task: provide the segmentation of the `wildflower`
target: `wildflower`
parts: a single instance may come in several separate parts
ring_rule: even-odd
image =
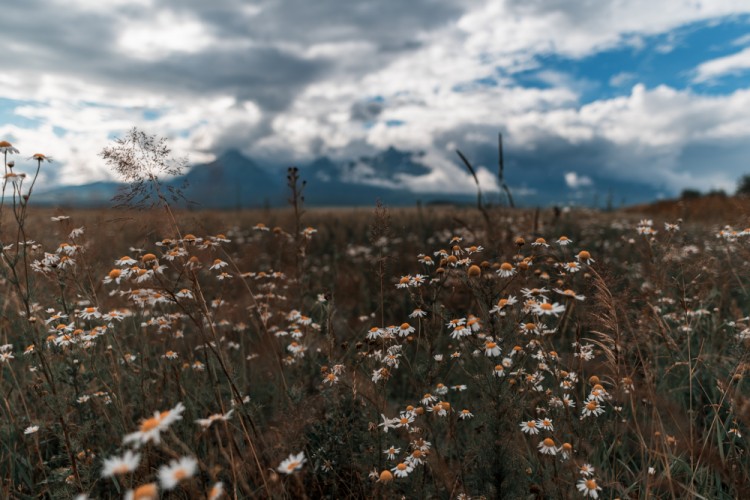
[[[513,276],[516,272],[512,265],[508,262],[503,262],[497,270],[496,273],[501,277],[505,278]]]
[[[383,430],[386,434],[388,431],[388,429],[394,429],[398,427],[399,419],[397,418],[392,419],[387,417],[383,414],[381,414],[382,421],[377,427],[383,427]]]
[[[15,359],[12,353],[10,352],[3,352],[1,353],[0,354],[0,362],[5,363],[7,362],[11,359]]]
[[[505,374],[505,369],[503,365],[504,364],[499,364],[495,366],[493,370],[493,374],[494,376],[499,378],[504,376]]]
[[[553,439],[551,438],[546,438],[541,441],[538,445],[539,452],[543,454],[556,455],[557,451],[557,448]]]
[[[304,453],[305,452],[301,452],[295,455],[291,454],[284,460],[281,463],[277,468],[278,471],[286,474],[290,474],[296,471],[301,469],[306,460]]]
[[[198,463],[196,459],[191,457],[184,457],[177,460],[171,460],[168,466],[161,466],[158,472],[159,480],[162,487],[166,490],[170,490],[174,488],[183,480],[191,477],[196,473]]]
[[[389,376],[389,372],[387,368],[381,368],[373,371],[373,374],[371,378],[374,383],[376,383],[382,379],[387,380]]]
[[[413,467],[413,466],[418,465],[422,465],[424,462],[423,457],[427,454],[420,449],[416,449],[406,458],[405,462]]]
[[[521,432],[531,435],[535,435],[539,433],[539,429],[537,425],[537,421],[531,420],[520,423]]]
[[[473,418],[474,416],[468,409],[464,409],[459,413],[458,417],[462,419],[462,420],[469,419]]]
[[[323,383],[325,383],[329,385],[333,385],[337,383],[338,383],[339,379],[335,373],[331,372],[326,374],[323,380]]]
[[[160,412],[154,412],[153,417],[143,420],[140,425],[139,430],[126,435],[123,440],[123,444],[135,443],[136,448],[143,444],[152,441],[159,445],[160,441],[160,433],[166,430],[175,422],[182,419],[182,413],[186,408],[180,401],[173,409]]]
[[[33,425],[25,428],[24,433],[25,435],[29,435],[35,433],[39,430],[39,426],[37,425]]]
[[[415,328],[408,323],[404,323],[398,328],[397,332],[400,337],[405,337],[414,332]]]
[[[128,256],[124,256],[115,261],[115,265],[123,267],[136,265],[137,261],[132,258]]]
[[[557,244],[561,246],[566,246],[572,243],[574,241],[570,239],[567,236],[563,235],[556,241]]]
[[[540,419],[536,421],[536,425],[540,428],[551,432],[554,431],[554,427],[551,419],[543,418],[545,419]]]
[[[413,467],[407,463],[401,462],[390,470],[395,474],[395,476],[402,478],[407,477],[409,473],[413,472]]]
[[[576,258],[579,262],[584,263],[588,265],[595,262],[591,257],[591,253],[585,250],[582,250],[577,254]]]
[[[166,353],[160,357],[172,360],[176,359],[180,356],[175,351],[169,350]]]
[[[532,309],[534,313],[540,316],[543,315],[550,315],[557,316],[561,313],[565,311],[565,306],[557,303],[541,302],[543,303],[537,303]]]
[[[219,421],[228,421],[231,417],[234,411],[232,408],[227,413],[223,414],[213,414],[208,417],[204,419],[198,419],[194,421],[205,429],[209,428],[214,422]]]
[[[597,400],[588,398],[587,400],[582,408],[582,417],[594,416],[598,416],[604,413],[604,409]]]
[[[122,457],[112,457],[104,460],[101,475],[102,478],[123,474],[134,471],[139,465],[141,458],[141,453],[135,453],[128,449]]]
[[[95,318],[97,319],[101,317],[101,314],[96,307],[88,307],[83,310],[84,311],[79,312],[79,317],[83,319],[88,319]]]
[[[124,500],[158,500],[159,497],[157,483],[148,483],[138,487],[134,490],[130,490],[124,495]]]
[[[207,496],[207,500],[217,500],[224,495],[224,484],[221,482],[216,482],[212,487]]]
[[[434,260],[429,256],[425,255],[421,255],[419,256],[418,257],[418,261],[423,264],[426,265],[430,266],[434,266],[435,264]]]
[[[390,471],[386,469],[381,472],[378,477],[377,482],[386,483],[390,483],[393,479],[393,475]]]
[[[564,442],[558,450],[560,452],[560,456],[562,460],[566,460],[572,456],[573,451],[573,447],[570,443]]]
[[[408,430],[410,426],[414,421],[414,415],[410,413],[402,412],[399,418],[395,419],[396,423],[396,427],[398,428],[402,427]]]
[[[544,238],[540,237],[535,240],[535,241],[530,244],[535,247],[540,246],[545,247],[549,247],[549,246]]]
[[[0,153],[9,154],[19,154],[19,150],[14,147],[10,142],[3,140],[1,141],[0,142]]]
[[[501,348],[497,344],[497,343],[491,340],[485,341],[485,355],[489,357],[493,357],[501,355]]]
[[[576,294],[573,290],[569,289],[562,290],[560,289],[554,289],[555,292],[564,296],[564,297],[571,298],[581,301],[585,300],[585,296]]]
[[[510,296],[508,297],[499,299],[497,303],[490,311],[490,313],[497,313],[503,315],[505,314],[504,311],[505,308],[514,304],[518,302],[515,296]]]
[[[577,484],[577,489],[582,493],[584,497],[598,498],[598,493],[602,488],[598,486],[598,485],[595,479],[580,479]]]
[[[574,261],[572,261],[564,264],[563,265],[564,269],[570,273],[574,273],[580,271],[581,268],[579,263]]]
[[[383,337],[384,332],[385,333],[383,329],[376,327],[371,327],[367,334],[367,339],[370,340],[374,340]]]
[[[579,473],[583,476],[587,478],[591,477],[595,471],[595,468],[591,465],[587,463],[583,463],[579,468]]]
[[[400,453],[400,448],[397,448],[393,446],[392,446],[382,452],[386,454],[388,459],[391,460],[395,460],[397,454]]]
[[[519,326],[520,332],[526,335],[530,333],[534,334],[539,335],[543,329],[543,325],[538,324],[531,322],[526,323],[521,323]]]
[[[411,318],[422,318],[426,316],[427,314],[426,312],[419,308],[415,308],[409,316]]]

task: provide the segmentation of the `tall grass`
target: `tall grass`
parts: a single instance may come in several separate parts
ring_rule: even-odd
[[[163,195],[150,210],[53,212],[36,208],[26,186],[6,166],[0,233],[2,244],[2,373],[0,487],[4,498],[132,497],[137,498],[392,498],[742,498],[750,496],[746,433],[750,424],[750,398],[745,381],[750,333],[748,290],[748,232],[671,220],[641,220],[630,214],[576,211],[557,216],[507,209],[468,210],[445,208],[304,211],[300,179],[290,177],[292,210],[245,212],[181,212]],[[31,165],[46,168],[39,157]]]

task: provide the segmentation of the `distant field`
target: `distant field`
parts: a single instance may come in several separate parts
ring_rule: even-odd
[[[92,498],[221,498],[685,498],[750,498],[748,351],[750,332],[748,202],[731,198],[656,205],[616,212],[489,209],[486,219],[478,210],[441,207],[220,212],[122,211],[56,211],[3,207],[0,237],[3,245],[0,367],[3,379],[0,467],[3,498],[71,498],[84,493]]]

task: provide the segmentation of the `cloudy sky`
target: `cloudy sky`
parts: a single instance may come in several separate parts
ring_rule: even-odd
[[[337,0],[26,0],[5,3],[0,38],[4,62],[0,77],[0,135],[21,150],[20,159],[40,151],[57,159],[46,171],[46,184],[74,184],[112,177],[97,155],[108,142],[133,126],[170,138],[173,148],[194,162],[208,161],[229,148],[238,148],[260,162],[279,167],[325,155],[339,159],[370,155],[389,146],[426,153],[421,159],[433,172],[410,186],[419,191],[472,188],[454,152],[458,147],[478,165],[487,184],[495,171],[497,132],[505,135],[507,180],[520,193],[546,188],[565,196],[626,186],[668,196],[687,188],[733,190],[738,177],[750,169],[750,2],[740,0],[385,0],[373,1]]]

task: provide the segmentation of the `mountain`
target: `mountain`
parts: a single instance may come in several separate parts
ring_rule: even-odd
[[[236,150],[232,149],[224,153],[211,163],[194,166],[184,175],[170,181],[169,184],[178,188],[184,185],[183,193],[186,199],[193,201],[199,206],[215,208],[256,207],[279,205],[283,200],[283,178],[275,176],[259,166],[251,159],[246,157]]]
[[[307,181],[304,191],[305,203],[310,206],[372,206],[379,200],[390,205],[412,205],[419,199],[427,201],[437,199],[461,202],[471,201],[469,197],[461,196],[416,194],[405,188],[405,180],[427,174],[431,170],[418,161],[422,154],[401,151],[393,147],[370,157],[364,156],[352,161],[335,161],[328,157],[322,157],[299,167],[301,179]],[[167,185],[181,190],[185,199],[197,208],[217,208],[222,209],[284,206],[287,202],[286,170],[265,168],[235,149],[226,152],[210,163],[194,165],[183,175],[167,181]],[[43,205],[108,206],[121,185],[113,182],[96,182],[79,186],[64,186],[34,193],[34,202]]]

